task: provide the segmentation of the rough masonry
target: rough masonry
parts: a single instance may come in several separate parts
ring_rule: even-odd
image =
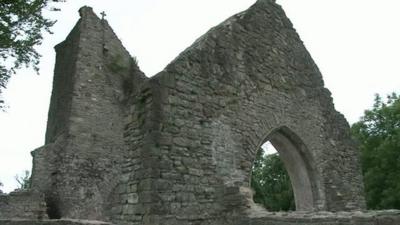
[[[273,0],[259,0],[247,10],[231,17],[202,36],[154,77],[148,78],[140,70],[135,60],[125,49],[106,21],[97,17],[89,6],[80,9],[81,18],[66,39],[55,47],[57,54],[52,95],[49,112],[45,146],[32,152],[33,158],[32,191],[44,194],[37,202],[45,201],[46,214],[40,217],[30,216],[31,224],[76,224],[84,222],[62,218],[104,221],[116,224],[168,224],[172,225],[273,224],[355,224],[400,224],[400,215],[398,211],[366,212],[358,150],[350,137],[349,126],[344,117],[334,109],[330,92],[325,88],[320,72],[281,8]],[[289,173],[295,196],[297,213],[270,213],[253,203],[250,185],[251,168],[257,151],[265,141],[270,141],[277,149]],[[25,224],[18,220],[11,220],[14,216],[3,215],[3,224]]]

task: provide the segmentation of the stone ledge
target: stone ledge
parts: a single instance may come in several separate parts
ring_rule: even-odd
[[[213,221],[208,220],[203,223],[199,221],[195,224],[220,225],[400,225],[400,210],[385,210],[383,211],[371,211],[339,212],[289,212],[280,212],[276,213],[270,212],[265,212],[255,215],[235,215],[228,218],[223,222],[217,220]],[[71,219],[49,220],[5,219],[0,219],[0,225],[114,225],[111,223],[96,221]],[[176,220],[177,224],[181,225],[187,222]],[[172,223],[165,223],[161,222],[160,224],[153,224],[156,225],[166,224],[170,225]]]
[[[84,220],[70,219],[48,220],[39,220],[19,219],[0,219],[0,225],[113,225],[113,224],[105,222],[97,221]]]
[[[238,225],[293,225],[291,224],[300,225],[396,225],[400,224],[400,210],[383,210],[381,211],[365,211],[343,212],[279,212],[275,213],[271,212],[253,212],[247,216],[235,216],[229,219],[231,221],[227,224]]]

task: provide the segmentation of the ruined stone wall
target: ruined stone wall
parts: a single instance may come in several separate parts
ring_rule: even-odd
[[[139,70],[134,60],[124,48],[109,26],[106,21],[99,19],[87,6],[80,10],[81,18],[71,33],[64,42],[56,46],[57,54],[57,64],[55,70],[54,87],[49,114],[49,122],[46,137],[46,145],[33,152],[34,160],[32,188],[45,192],[51,218],[63,217],[97,219],[107,219],[114,191],[120,181],[121,167],[126,149],[123,138],[125,107],[128,97],[145,77]]]
[[[128,150],[124,161],[121,181],[115,194],[115,200],[112,211],[112,220],[119,224],[126,222],[143,222],[145,215],[152,214],[155,209],[157,196],[153,191],[158,188],[154,185],[159,176],[159,163],[157,155],[159,150],[156,143],[157,133],[158,119],[156,105],[154,94],[158,90],[147,81],[132,97],[129,107],[129,112],[126,118],[126,123],[124,135]]]
[[[249,188],[250,172],[255,155],[261,144],[268,140],[277,145],[292,146],[294,152],[287,151],[284,160],[294,182],[298,210],[327,210],[332,211],[361,209],[365,207],[362,195],[362,185],[357,152],[348,132],[349,127],[343,116],[334,110],[329,91],[325,89],[320,73],[292,26],[280,7],[269,1],[259,1],[245,12],[236,15],[209,31],[186,50],[161,72],[147,82],[132,105],[125,135],[130,150],[139,158],[127,166],[130,175],[126,177],[126,184],[121,193],[121,204],[118,208],[119,219],[141,224],[144,220],[156,224],[172,224],[182,221],[195,224],[223,220],[224,215],[244,212],[253,205]],[[296,158],[304,161],[296,166]]]
[[[276,215],[268,213],[253,202],[250,186],[251,167],[257,151],[264,142],[269,141],[277,148],[291,178],[297,210],[314,212],[363,210],[365,205],[357,150],[350,137],[348,124],[342,115],[335,110],[329,92],[324,86],[321,74],[281,8],[273,0],[259,0],[249,9],[230,18],[209,31],[183,52],[162,71],[152,78],[145,77],[105,20],[99,19],[87,6],[80,10],[81,18],[66,40],[56,47],[57,60],[46,141],[46,145],[33,152],[34,160],[32,180],[33,188],[45,194],[49,217],[104,220],[120,225],[163,224],[185,225],[216,224],[294,224],[360,224],[360,217],[375,218],[377,214],[361,213],[340,214],[294,213]],[[380,219],[370,220],[371,224],[379,224],[398,220],[399,215],[385,212]],[[63,221],[53,221],[55,225]]]
[[[0,219],[9,219],[15,218],[24,219],[39,220],[48,218],[46,211],[46,205],[44,199],[44,194],[32,191],[19,190],[21,191],[15,191],[8,194],[0,194]],[[0,221],[0,224],[4,224],[1,221]]]

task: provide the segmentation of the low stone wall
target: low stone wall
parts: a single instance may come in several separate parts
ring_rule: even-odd
[[[8,219],[12,218],[27,219],[47,219],[46,206],[44,199],[44,195],[38,192],[32,191],[16,191],[9,194],[0,194],[0,219]]]
[[[178,218],[161,219],[138,223],[133,223],[131,224],[162,225],[245,225],[400,225],[400,210],[353,212],[339,212],[335,213],[327,212],[312,212],[308,213],[304,212],[293,212],[289,213],[285,212],[281,212],[277,213],[254,210],[250,215],[232,216],[225,220],[212,221],[208,220],[202,221],[198,220],[194,221],[181,220]],[[98,221],[78,220],[65,219],[57,220],[42,220],[0,219],[0,225],[123,225]]]
[[[98,221],[76,220],[70,220],[66,219],[60,220],[30,220],[12,219],[4,220],[0,219],[0,225],[110,225],[112,224]]]
[[[260,212],[252,212],[251,216],[245,217],[241,216],[232,218],[227,224],[232,225],[396,225],[400,224],[400,210],[386,210],[384,211],[376,211],[354,212],[339,212],[335,213],[329,212],[312,212],[308,213],[302,212],[282,213]]]

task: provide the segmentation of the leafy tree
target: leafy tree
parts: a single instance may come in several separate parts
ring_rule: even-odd
[[[28,67],[32,67],[37,73],[39,69],[38,66],[40,58],[41,57],[34,47],[41,44],[43,37],[42,33],[45,32],[51,33],[50,29],[54,24],[56,22],[46,18],[42,15],[43,10],[46,9],[56,11],[60,9],[52,7],[49,5],[54,2],[61,2],[65,0],[1,0],[0,3],[0,91],[5,88],[8,80],[12,74],[15,74],[16,70],[23,66]],[[3,104],[3,102],[0,98],[0,108]]]
[[[18,186],[17,190],[25,190],[30,188],[31,187],[30,172],[31,171],[25,170],[23,175],[15,175],[15,178],[19,186]]]
[[[3,185],[3,184],[0,180],[0,188],[4,186]],[[0,189],[0,194],[2,194],[4,192]]]
[[[260,203],[267,209],[270,211],[285,211],[294,210],[295,208],[294,196],[289,176],[282,162],[277,153],[268,155],[265,155],[263,148],[258,151],[252,170],[251,186],[255,192],[253,199],[256,203]]]
[[[385,103],[380,96],[376,95],[374,104],[372,109],[365,111],[364,115],[359,122],[353,124],[351,129],[354,138],[358,140],[361,150],[362,170],[364,177],[367,205],[371,209],[386,209],[393,208],[400,209],[400,100],[399,96],[393,93],[388,97]]]

